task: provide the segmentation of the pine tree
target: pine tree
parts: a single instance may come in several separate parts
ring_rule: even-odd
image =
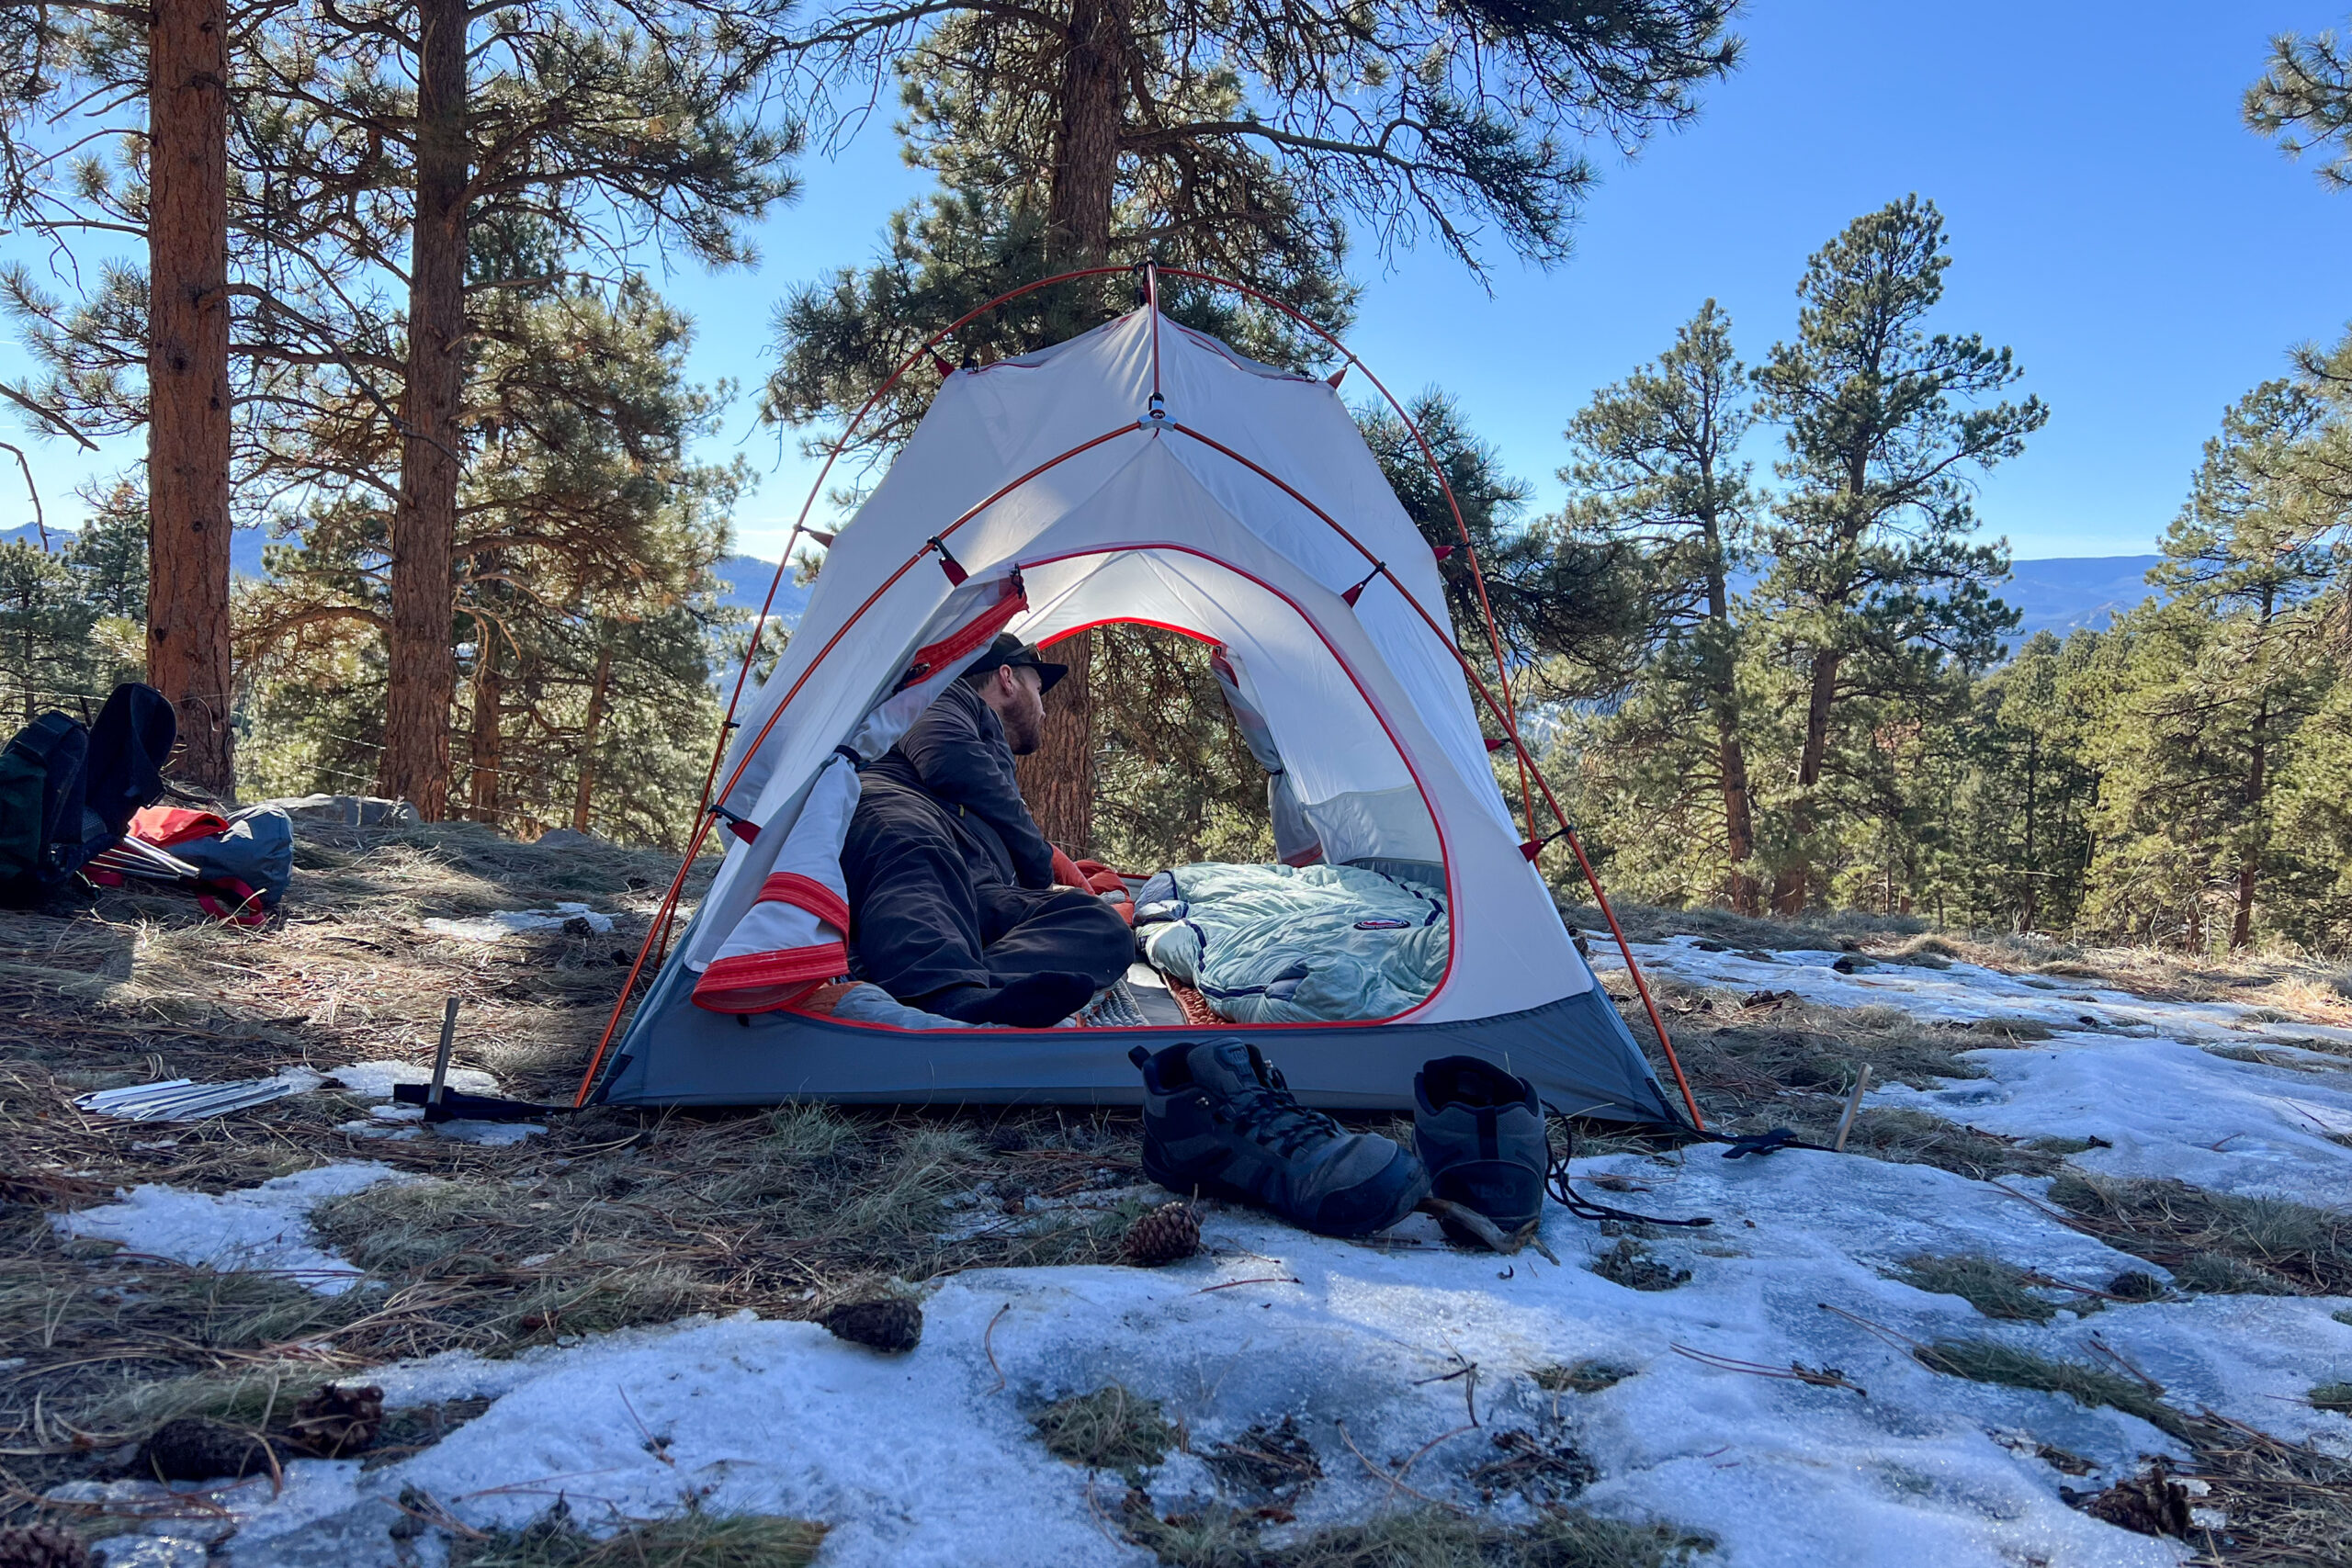
[[[84,700],[99,694],[88,687],[89,639],[97,613],[77,592],[76,577],[63,558],[25,541],[0,542],[0,680],[15,689],[21,723],[29,724],[44,710],[57,706],[72,713],[84,706]]]
[[[1758,913],[1755,833],[1737,678],[1742,634],[1734,618],[1733,578],[1750,559],[1757,495],[1738,448],[1754,419],[1747,399],[1747,374],[1733,350],[1730,321],[1710,299],[1657,362],[1598,393],[1566,429],[1575,457],[1559,474],[1578,498],[1570,514],[1578,532],[1634,547],[1644,557],[1650,622],[1644,638],[1645,696],[1619,709],[1623,727],[1642,728],[1649,747],[1674,750],[1677,794],[1695,784],[1712,790],[1723,807],[1719,845],[1721,894],[1738,913]],[[1711,752],[1695,748],[1690,738],[1701,718],[1713,739]]]
[[[2020,377],[2008,350],[1989,348],[1978,335],[1928,334],[1921,323],[1940,299],[1949,261],[1940,213],[1914,195],[1859,219],[1808,262],[1795,340],[1777,344],[1757,376],[1765,413],[1785,424],[1787,457],[1777,470],[1789,485],[1761,541],[1773,564],[1758,594],[1770,615],[1771,658],[1795,680],[1804,718],[1794,747],[1793,787],[1785,795],[1773,908],[1793,915],[1819,890],[1814,874],[1825,783],[1833,768],[1858,784],[1887,751],[1877,734],[1840,731],[1853,698],[1903,700],[1939,682],[1951,666],[1982,668],[1998,655],[2000,635],[2015,619],[1987,591],[2007,570],[2003,545],[1975,545],[1966,474],[2018,454],[2048,415],[2040,400],[1981,402]]]
[[[2200,705],[2200,725],[2237,728],[2232,852],[2235,887],[2228,945],[2242,949],[2251,941],[2256,897],[2271,839],[2270,793],[2278,749],[2314,705],[2315,601],[2333,581],[2339,563],[2298,524],[2294,453],[2324,423],[2324,411],[2313,399],[2284,381],[2259,387],[2228,412],[2221,434],[2209,443],[2188,502],[2171,526],[2150,581],[2172,594],[2171,615],[2205,616],[2231,628],[2219,651],[2238,667],[2215,682],[2198,682],[2207,703],[2226,703],[2235,713]]]
[[[685,445],[715,420],[719,399],[683,382],[687,323],[636,279],[609,291],[582,279],[499,291],[480,308],[461,409],[476,445],[458,504],[457,601],[444,627],[453,666],[468,673],[457,783],[471,817],[524,833],[583,818],[612,833],[673,842],[681,829],[674,801],[696,784],[695,755],[717,723],[708,680],[709,634],[719,626],[709,569],[727,550],[726,513],[745,480],[742,470],[690,463]],[[241,610],[241,645],[265,674],[264,718],[281,788],[322,777],[364,775],[382,747],[392,504],[380,487],[321,508],[300,522],[300,546],[272,549],[273,582],[254,588]],[[495,275],[513,269],[512,248],[546,243],[545,231],[510,225],[475,232],[479,269]]]
[[[148,199],[149,297],[147,316],[148,487],[151,535],[147,665],[150,683],[173,702],[177,717],[178,776],[227,800],[234,797],[230,631],[232,418],[228,213],[229,9],[226,0],[154,0],[149,32]]]
[[[832,102],[861,117],[891,72],[903,78],[910,156],[941,174],[941,195],[899,217],[882,265],[835,276],[794,297],[780,314],[781,366],[768,390],[770,414],[793,424],[845,418],[923,338],[1001,290],[1064,270],[1155,259],[1229,276],[1337,328],[1353,299],[1338,268],[1351,219],[1388,243],[1428,237],[1477,269],[1474,233],[1486,225],[1521,255],[1556,260],[1592,172],[1577,147],[1595,135],[1631,142],[1694,111],[1696,87],[1727,71],[1737,55],[1723,0],[1645,0],[1608,9],[1480,6],[1442,14],[1400,6],[1335,15],[1292,6],[1243,14],[1172,0],[1071,0],[1066,10],[965,3],[909,8],[837,5],[816,13],[796,39]],[[1049,706],[1045,748],[1023,763],[1023,788],[1051,838],[1087,844],[1095,790],[1091,633],[1065,645],[1074,669]],[[962,333],[947,360],[984,359],[1069,337],[1126,304],[1122,289],[1091,280],[1047,290]],[[1280,364],[1312,356],[1316,343],[1268,311],[1177,286],[1163,291],[1163,307]],[[868,427],[870,459],[901,440],[937,383],[926,366]]]
[[[269,221],[274,238],[322,231],[327,243],[386,268],[398,238],[407,238],[406,306],[397,356],[399,480],[390,535],[386,717],[378,787],[410,798],[429,820],[447,812],[457,667],[448,626],[458,587],[458,514],[470,438],[464,416],[466,348],[495,295],[544,277],[473,272],[475,229],[525,214],[552,230],[558,266],[594,255],[619,262],[639,243],[658,238],[716,265],[748,260],[737,230],[792,190],[781,169],[798,142],[752,118],[775,65],[776,10],[764,0],[532,0],[487,11],[453,0],[417,0],[413,30],[404,6],[386,1],[353,8],[323,4],[290,12],[265,59],[267,87],[288,106],[261,139],[286,189]]]
[[[2290,157],[2314,151],[2327,155],[2316,173],[2324,184],[2335,189],[2352,189],[2352,46],[2331,31],[2307,37],[2284,33],[2274,39],[2268,71],[2245,94],[2243,111],[2249,127],[2276,140]]]

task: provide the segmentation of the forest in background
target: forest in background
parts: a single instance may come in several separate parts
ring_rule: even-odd
[[[71,546],[0,545],[0,711],[28,716],[148,672],[182,710],[185,781],[226,795],[375,791],[528,838],[558,825],[681,847],[749,628],[714,591],[747,472],[690,455],[736,389],[687,380],[691,318],[650,283],[660,258],[749,266],[748,227],[794,196],[797,162],[898,103],[894,133],[937,189],[892,217],[882,252],[783,290],[762,414],[820,447],[872,398],[842,471],[871,479],[952,369],[1057,342],[1131,305],[1132,279],[1114,273],[1035,290],[915,355],[923,340],[1000,293],[1067,270],[1160,262],[1234,277],[1312,323],[1226,291],[1171,287],[1170,312],[1271,363],[1323,373],[1357,299],[1349,267],[1419,243],[1476,271],[1497,255],[1561,260],[1594,177],[1588,149],[1627,148],[1690,117],[1739,56],[1729,0],[1633,0],[1618,6],[1203,6],[1182,0],[786,6],[768,0],[257,0],[187,8],[217,18],[208,46],[114,4],[0,8],[0,207],[69,265],[0,273],[0,301],[44,374],[0,391],[51,440],[151,431],[151,463],[105,487]],[[1458,536],[1413,429],[1428,438],[1476,550],[1521,714],[1606,881],[1626,897],[1766,913],[1849,907],[2176,947],[2352,947],[2352,342],[2296,349],[2289,376],[2246,391],[2206,446],[2142,606],[2104,630],[2015,643],[2005,546],[1972,508],[1975,475],[2020,453],[2048,416],[2006,347],[1939,309],[1954,246],[1932,201],[1905,197],[1822,237],[1785,321],[1749,338],[1710,301],[1646,364],[1561,416],[1558,454],[1498,453],[1439,389],[1358,417],[1401,500],[1436,547]],[[1137,627],[1081,636],[1029,793],[1055,838],[1129,866],[1267,854],[1263,778],[1227,718],[1201,649]],[[2249,126],[2352,186],[2352,62],[2326,35],[2281,40],[2245,107]],[[206,99],[217,128],[219,243],[198,256],[157,161],[191,146],[174,93]],[[1465,554],[1442,563],[1466,653],[1495,672]],[[226,581],[227,526],[269,529],[266,580]],[[1569,502],[1538,517],[1512,465],[1557,461]],[[212,430],[219,472],[188,457],[187,430]]]

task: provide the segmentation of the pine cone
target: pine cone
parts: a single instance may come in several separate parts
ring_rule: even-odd
[[[201,1481],[272,1473],[274,1461],[286,1457],[259,1434],[200,1417],[185,1417],[167,1422],[142,1443],[130,1467],[131,1475],[165,1480]]]
[[[1193,1257],[1200,1249],[1201,1226],[1198,1214],[1191,1205],[1182,1201],[1170,1201],[1136,1218],[1123,1239],[1122,1253],[1125,1260],[1139,1267],[1154,1267]]]
[[[840,1304],[824,1314],[820,1321],[837,1337],[892,1354],[910,1351],[921,1342],[922,1317],[918,1303],[901,1298],[887,1297]]]
[[[92,1555],[79,1536],[61,1526],[0,1528],[0,1568],[91,1568]]]
[[[329,1384],[316,1390],[298,1404],[287,1435],[293,1443],[322,1458],[333,1459],[365,1450],[373,1444],[383,1420],[382,1390],[375,1386],[344,1387]]]

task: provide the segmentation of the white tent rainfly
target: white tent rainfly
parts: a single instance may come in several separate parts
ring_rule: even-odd
[[[1159,312],[1155,271],[1144,269],[1145,304],[1079,337],[1021,357],[952,372],[884,479],[831,544],[803,616],[768,679],[741,699],[703,826],[728,832],[724,864],[624,1032],[610,1029],[581,1088],[582,1101],[644,1105],[786,1100],[1133,1102],[1140,1092],[1126,1051],[1182,1037],[1183,1025],[977,1031],[846,1018],[796,1005],[812,987],[849,972],[852,914],[839,858],[865,761],[878,757],[1001,630],[1043,645],[1108,622],[1140,622],[1214,644],[1219,682],[1271,785],[1282,856],[1367,870],[1434,893],[1446,924],[1442,972],[1408,1010],[1394,1016],[1234,1026],[1276,1059],[1302,1100],[1335,1108],[1409,1105],[1413,1068],[1437,1055],[1481,1055],[1531,1078],[1555,1110],[1647,1122],[1683,1122],[1577,949],[1533,860],[1544,841],[1512,820],[1473,702],[1476,686],[1511,747],[1516,727],[1457,649],[1436,554],[1396,501],[1333,382],[1261,365]]]

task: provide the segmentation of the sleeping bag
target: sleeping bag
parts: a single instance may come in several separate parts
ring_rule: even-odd
[[[1443,895],[1436,889],[1354,866],[1209,863],[1180,866],[1152,877],[1136,895],[1134,922],[1145,955],[1155,967],[1197,989],[1219,1013],[1238,1022],[1261,1023],[1385,1019],[1407,1011],[1431,993],[1450,962],[1450,930]]]

